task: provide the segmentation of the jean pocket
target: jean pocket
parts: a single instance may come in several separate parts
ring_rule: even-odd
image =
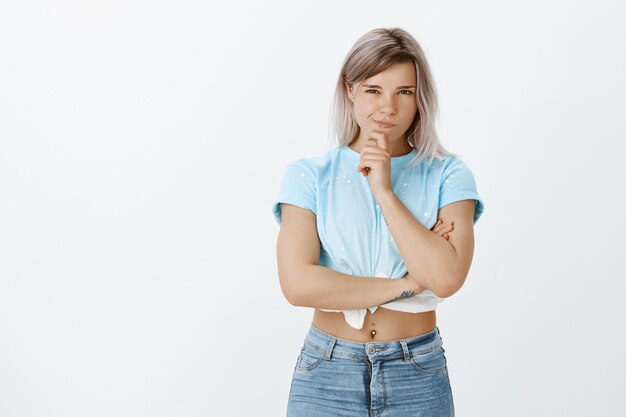
[[[298,371],[308,372],[314,369],[320,365],[324,359],[324,352],[323,352],[310,344],[306,343],[302,346],[300,354],[297,360],[295,369]]]
[[[447,360],[445,356],[445,349],[444,349],[441,341],[431,347],[427,348],[419,348],[411,352],[410,360],[409,361],[416,370],[423,373],[432,375],[441,373],[447,371]]]

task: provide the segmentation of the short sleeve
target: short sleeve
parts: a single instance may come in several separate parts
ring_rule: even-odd
[[[439,208],[451,203],[462,200],[471,199],[476,200],[476,205],[473,224],[475,224],[482,214],[484,210],[484,204],[478,193],[474,176],[466,164],[456,156],[446,158],[441,180],[439,202]]]
[[[284,172],[281,183],[279,193],[272,205],[272,210],[274,218],[280,226],[282,217],[282,203],[292,204],[302,208],[308,209],[317,215],[316,204],[316,192],[317,188],[315,171],[302,160],[298,160],[289,164]]]

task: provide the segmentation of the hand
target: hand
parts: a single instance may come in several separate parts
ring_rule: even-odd
[[[385,133],[374,130],[371,133],[367,143],[362,150],[360,154],[360,162],[357,168],[357,171],[368,177],[369,184],[373,193],[388,190],[393,190],[391,179],[391,156],[388,149],[387,138]]]
[[[420,284],[412,278],[410,274],[407,271],[407,274],[402,278],[406,278],[410,280],[411,286],[410,290],[415,292],[417,294],[421,292],[426,288]]]
[[[436,223],[431,230],[432,231],[438,234],[447,240],[449,240],[449,233],[453,231],[454,227],[454,225],[453,221],[449,222],[444,222],[440,219],[438,219]]]

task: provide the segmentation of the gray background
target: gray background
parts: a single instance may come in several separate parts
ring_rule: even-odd
[[[354,42],[373,27],[400,26],[412,33],[425,49],[440,95],[439,133],[444,146],[461,155],[474,173],[486,210],[476,226],[476,256],[464,287],[437,308],[458,416],[566,416],[615,415],[622,407],[624,360],[624,204],[626,117],[626,30],[623,24],[624,6],[617,1],[433,2],[310,2],[96,1],[0,1],[0,417],[284,415],[293,367],[313,310],[291,306],[281,293],[276,270],[275,245],[278,228],[270,213],[287,162],[326,152],[330,100],[342,60]]]

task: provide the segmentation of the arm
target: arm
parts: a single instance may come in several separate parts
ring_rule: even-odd
[[[396,279],[356,276],[340,273],[329,268],[317,265],[309,265],[300,270],[299,280],[303,284],[297,296],[292,304],[298,306],[315,308],[344,310],[361,309],[384,304],[401,299],[412,297],[418,293],[412,289],[417,285],[409,278],[405,277]]]
[[[455,293],[463,284],[470,267],[474,249],[473,218],[475,206],[475,200],[464,200],[451,203],[441,208],[438,215],[444,222],[451,222],[454,226],[454,233],[449,234],[449,240],[443,239],[422,225],[398,198],[391,189],[378,194],[377,200],[389,229],[411,276],[416,281],[440,297],[448,297]]]
[[[419,287],[411,277],[405,277],[396,279],[363,277],[344,274],[318,264],[321,247],[317,230],[315,213],[291,204],[282,203],[282,220],[277,243],[277,257],[279,278],[282,292],[290,303],[295,306],[329,309],[348,310],[366,308],[386,303],[393,300],[414,296]]]

